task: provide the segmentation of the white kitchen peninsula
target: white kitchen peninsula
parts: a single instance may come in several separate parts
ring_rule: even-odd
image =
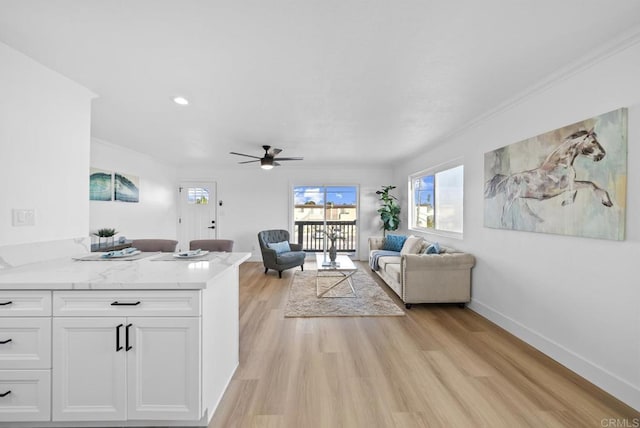
[[[151,254],[139,260],[77,261],[69,257],[18,266],[0,270],[0,427],[207,426],[238,364],[239,358],[238,265],[249,258],[250,253],[210,253],[204,257],[188,260],[167,260],[166,255]]]

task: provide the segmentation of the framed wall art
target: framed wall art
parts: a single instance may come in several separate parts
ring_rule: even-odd
[[[114,200],[124,202],[131,202],[135,203],[139,202],[139,177],[133,175],[120,173],[114,173]]]
[[[485,153],[484,160],[484,223],[485,227],[618,240],[623,240],[625,235],[627,176],[627,109],[623,108],[588,119]]]
[[[90,167],[90,200],[99,201],[113,201],[113,174],[112,172]]]

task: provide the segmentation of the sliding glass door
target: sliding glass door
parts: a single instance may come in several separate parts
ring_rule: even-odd
[[[294,224],[293,241],[303,245],[303,250],[309,252],[321,252],[329,246],[325,238],[324,231],[337,230],[339,237],[336,241],[336,247],[339,253],[353,255],[357,252],[358,237],[357,216],[358,186],[336,186],[310,185],[308,186],[294,186],[293,191],[294,200],[293,213]]]

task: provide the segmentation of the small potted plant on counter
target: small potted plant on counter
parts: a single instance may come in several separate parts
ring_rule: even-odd
[[[114,237],[117,232],[114,228],[102,228],[97,230],[98,231],[93,234],[98,237],[98,247],[106,247],[113,246]],[[104,246],[103,243],[103,238],[104,240]]]

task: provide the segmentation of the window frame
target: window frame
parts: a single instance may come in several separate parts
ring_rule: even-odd
[[[415,232],[426,233],[448,237],[456,239],[463,239],[464,229],[464,163],[462,158],[458,158],[447,162],[413,173],[408,176],[408,229]],[[437,199],[437,186],[436,175],[443,172],[454,169],[462,166],[462,190],[461,201],[462,205],[461,222],[462,231],[460,232],[437,228],[437,224],[438,208],[436,204]],[[416,179],[433,175],[433,181],[434,227],[420,227],[416,226],[416,208],[414,199],[415,195],[414,183]]]
[[[361,191],[359,184],[344,184],[340,182],[333,182],[321,184],[300,184],[296,182],[289,182],[290,198],[290,202],[289,219],[291,240],[294,240],[296,223],[295,217],[296,203],[295,204],[296,196],[296,188],[303,187],[307,187],[323,189],[322,193],[323,197],[323,201],[327,201],[327,188],[344,187],[352,187],[355,191],[355,212],[356,218],[355,251],[356,252],[348,254],[353,258],[358,259],[360,252],[360,239],[361,235],[360,216],[361,203],[360,199]],[[326,218],[327,212],[327,207],[324,205],[323,212],[323,218]]]

